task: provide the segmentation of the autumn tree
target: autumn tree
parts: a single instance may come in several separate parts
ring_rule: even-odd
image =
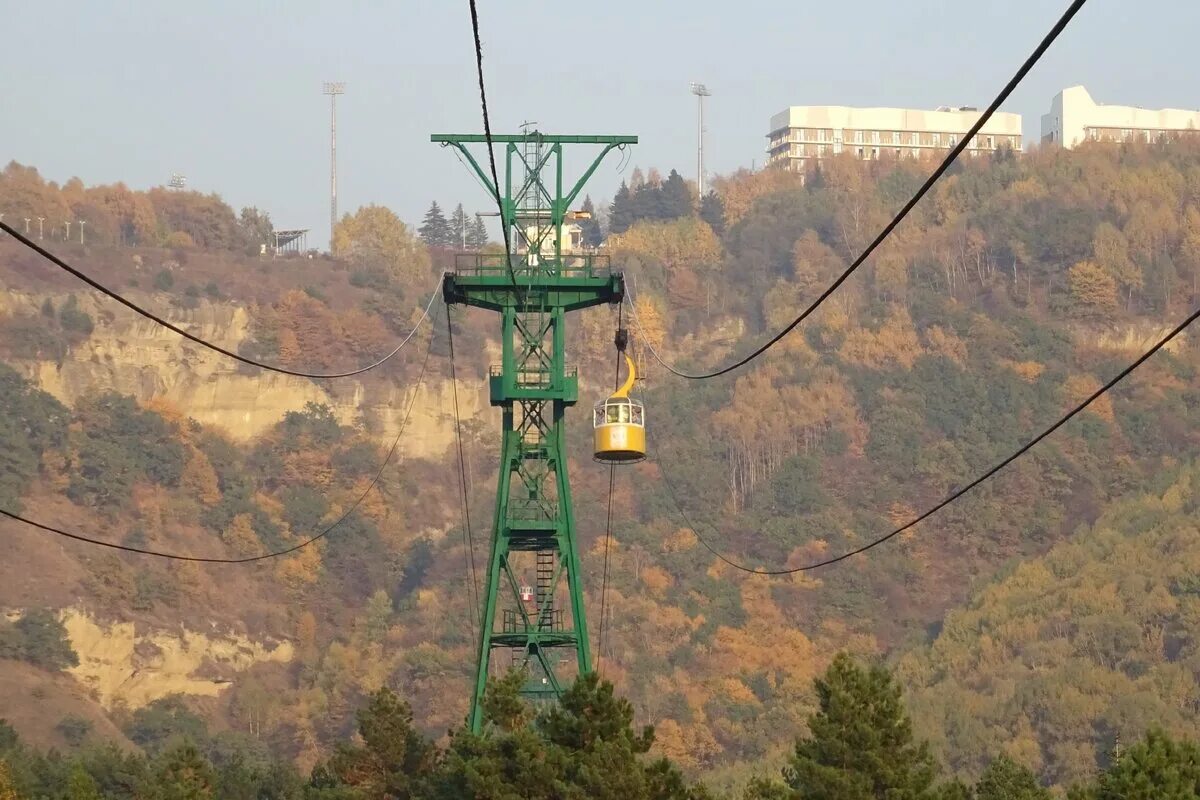
[[[22,800],[17,791],[10,766],[5,758],[0,757],[0,800]]]
[[[345,214],[334,230],[334,248],[340,258],[345,258],[358,269],[381,272],[390,279],[404,283],[419,281],[427,275],[430,267],[430,258],[426,245],[412,235],[407,226],[388,208],[372,204],[359,208],[353,215]]]
[[[186,234],[195,245],[208,249],[240,249],[246,246],[243,230],[232,208],[215,193],[206,195],[198,192],[177,190],[159,187],[149,190],[146,194],[163,229],[162,240],[174,233]]]
[[[1103,316],[1114,310],[1117,304],[1116,282],[1112,276],[1093,262],[1083,261],[1076,264],[1070,269],[1068,277],[1073,311],[1080,316]]]
[[[1119,228],[1107,221],[1097,226],[1092,243],[1094,263],[1110,275],[1117,283],[1129,299],[1143,287],[1143,275],[1141,269],[1136,266],[1129,255],[1129,243]]]
[[[269,214],[255,207],[243,207],[240,213],[238,224],[242,236],[252,252],[258,252],[261,245],[272,245],[274,227]]]
[[[618,236],[610,237],[609,246],[615,257],[635,259],[640,263],[655,270],[655,277],[664,282],[667,290],[672,294],[677,304],[685,307],[710,309],[716,299],[714,282],[709,279],[722,259],[721,242],[707,225],[692,216],[667,222],[642,222]]]

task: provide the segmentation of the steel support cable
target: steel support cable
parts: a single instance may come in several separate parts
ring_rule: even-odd
[[[747,364],[767,351],[803,322],[833,294],[874,252],[893,232],[971,143],[974,138],[1027,75],[1088,0],[1074,0],[1071,4],[984,112],[913,196],[839,277],[814,300],[802,313],[766,342],[744,357],[714,371],[699,373],[685,372],[664,361],[651,346],[651,352],[659,363],[674,375],[691,380],[704,380],[724,375]]]
[[[602,581],[600,616],[597,643],[597,651],[596,666],[598,670],[603,657],[604,639],[607,606],[606,602],[608,585],[612,524],[612,519],[616,463],[610,463],[610,470],[608,490]],[[620,368],[622,357],[621,349],[617,349],[616,356],[616,365],[614,381],[614,392],[620,387]],[[623,321],[623,306],[618,306],[618,331],[620,331]]]
[[[461,490],[461,505],[463,517],[464,545],[467,551],[467,565],[469,572],[468,601],[471,605],[470,617],[473,640],[476,635],[476,617],[480,615],[479,600],[480,591],[478,584],[474,553],[475,549],[470,515],[468,486],[462,437],[462,430],[455,359],[453,328],[449,305],[446,309],[446,318],[449,346],[449,358],[451,373],[456,440]]]
[[[507,270],[514,289],[520,291],[512,262],[510,230],[506,220],[504,206],[501,198],[493,145],[492,134],[484,80],[482,44],[480,36],[478,14],[475,0],[469,0],[469,5],[474,42],[477,72],[485,139],[487,145],[489,166],[493,184],[493,196],[499,210],[504,245]]]
[[[1200,307],[1141,356],[1051,425],[998,463],[912,520],[890,532],[862,546],[831,558],[798,567],[768,570],[749,567],[734,561],[720,552],[702,536],[697,526],[691,522],[661,461],[656,461],[664,484],[686,525],[693,531],[704,547],[726,564],[738,570],[757,575],[778,576],[806,572],[833,565],[870,550],[894,538],[932,516],[992,477],[1056,431],[1123,380],[1191,325],[1200,317]]]
[[[255,556],[234,559],[191,556],[123,545],[94,538],[41,523],[0,507],[0,515],[46,532],[84,543],[121,551],[179,561],[219,564],[242,564],[262,561],[287,555],[305,548],[326,537],[342,524],[361,504],[380,481],[385,470],[395,455],[408,424],[426,373],[432,349],[433,333],[431,329],[429,343],[417,382],[399,430],[376,474],[366,488],[337,520],[312,537],[285,549]]]
[[[314,379],[331,379],[349,377],[365,373],[382,365],[399,353],[409,342],[425,319],[439,293],[441,278],[421,316],[408,335],[391,351],[381,358],[366,366],[353,370],[334,373],[316,373],[294,370],[269,364],[249,358],[210,342],[179,327],[128,299],[77,269],[0,220],[0,228],[22,244],[31,249],[52,263],[106,296],[144,317],[188,340],[220,354],[247,365],[277,373],[298,377]]]

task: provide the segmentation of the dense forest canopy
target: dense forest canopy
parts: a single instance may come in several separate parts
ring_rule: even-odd
[[[1200,143],[1188,139],[1160,144],[1100,145],[971,159],[955,167],[888,242],[809,322],[752,365],[721,380],[684,384],[658,367],[640,337],[673,362],[698,368],[723,364],[784,324],[849,261],[921,182],[929,163],[832,159],[807,177],[773,170],[724,176],[699,200],[677,174],[640,176],[609,204],[603,249],[629,274],[636,298],[635,342],[650,425],[652,459],[618,474],[603,672],[629,704],[628,726],[654,725],[650,755],[631,732],[641,782],[705,779],[714,790],[758,781],[760,797],[825,796],[808,784],[824,775],[825,745],[803,745],[828,698],[819,681],[838,651],[897,664],[896,681],[909,692],[912,739],[887,756],[913,762],[907,797],[1041,797],[1039,786],[1082,784],[1080,797],[1119,797],[1122,764],[1110,755],[1117,733],[1148,762],[1185,762],[1200,719],[1190,633],[1195,536],[1193,492],[1200,349],[1188,335],[1028,456],[893,544],[828,571],[774,581],[731,571],[700,545],[690,524],[730,557],[755,566],[794,565],[851,548],[902,523],[1002,458],[1122,368],[1196,303],[1200,264]],[[235,731],[308,774],[321,764],[339,792],[337,744],[347,741],[384,686],[404,699],[419,737],[438,737],[461,725],[473,657],[452,456],[407,457],[327,541],[268,567],[235,575],[66,547],[55,558],[82,605],[101,617],[154,623],[234,619],[254,634],[293,641],[297,658],[241,673],[216,701],[183,697],[106,715],[148,756],[141,770],[223,769],[200,735],[167,759],[130,733],[137,714],[193,715],[216,732]],[[113,322],[59,284],[40,305],[0,309],[4,460],[3,507],[23,507],[114,539],[209,553],[250,554],[290,543],[336,519],[361,492],[384,454],[372,430],[341,422],[321,403],[293,411],[255,441],[241,444],[169,407],[98,390],[69,407],[30,380],[45,365],[88,352]],[[447,235],[440,222],[420,233],[381,207],[360,209],[339,224],[339,257],[304,285],[250,256],[263,216],[235,215],[216,198],[46,182],[15,164],[0,176],[0,205],[45,214],[45,203],[93,203],[98,237],[77,258],[105,260],[123,290],[155,293],[179,308],[243,303],[252,318],[246,351],[293,366],[350,367],[406,333],[447,253],[420,240]],[[586,415],[573,416],[570,441],[589,598],[597,608],[607,474],[591,467]],[[52,598],[24,603],[47,608],[0,632],[0,657],[51,680],[72,661]],[[612,317],[601,311],[580,315],[568,346],[588,375],[610,375]],[[488,412],[467,433],[474,508],[487,515],[497,463]],[[491,320],[466,314],[461,348],[481,375]],[[441,771],[456,758],[494,758],[493,746],[454,737],[436,744]],[[66,718],[52,741],[85,762],[96,739]],[[23,291],[34,269],[4,245],[0,275],[9,291]],[[424,338],[380,379],[403,386],[416,379]],[[154,278],[123,270],[121,242],[175,248],[137,251]],[[16,559],[44,557],[45,539],[13,529]],[[434,339],[432,372],[447,374],[445,342]],[[507,753],[534,746],[516,726]],[[201,268],[228,271],[222,282],[192,278]],[[654,772],[662,755],[688,778]]]

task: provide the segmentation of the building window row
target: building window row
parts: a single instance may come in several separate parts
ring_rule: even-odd
[[[954,133],[907,131],[889,131],[854,129],[818,129],[792,128],[787,136],[772,140],[772,148],[786,144],[829,143],[840,144],[844,141],[856,145],[882,145],[943,148],[958,145],[959,135]],[[1021,145],[1019,136],[981,134],[974,138],[970,146],[975,149],[995,150],[999,147],[1008,146],[1018,150]]]

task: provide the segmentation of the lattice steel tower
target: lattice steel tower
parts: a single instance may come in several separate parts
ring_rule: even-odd
[[[578,401],[578,372],[567,367],[564,347],[566,313],[597,305],[620,303],[624,295],[623,275],[612,272],[605,256],[564,252],[564,224],[584,185],[608,153],[638,141],[635,136],[555,136],[529,131],[520,135],[494,135],[491,141],[504,147],[499,191],[467,145],[487,143],[484,135],[432,135],[431,141],[459,150],[475,174],[500,200],[502,226],[512,234],[513,254],[462,254],[444,280],[443,293],[446,304],[461,304],[496,311],[501,317],[502,362],[489,371],[490,402],[503,413],[500,465],[470,721],[472,731],[481,731],[483,720],[481,703],[496,651],[509,651],[514,664],[527,668],[526,696],[557,697],[565,687],[563,677],[569,672],[588,673],[592,666],[565,446],[565,411]],[[563,152],[566,145],[592,145],[600,148],[575,184],[564,190]]]

